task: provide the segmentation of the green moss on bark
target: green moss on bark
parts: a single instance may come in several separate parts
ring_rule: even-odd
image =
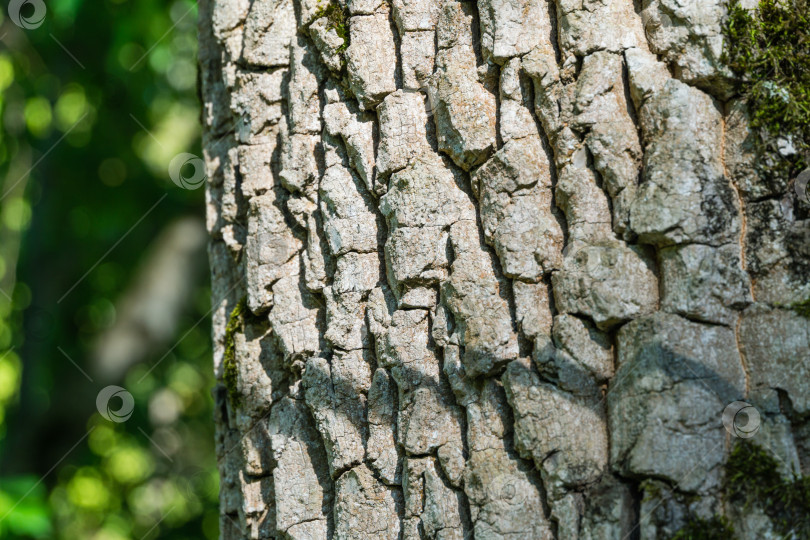
[[[786,538],[810,538],[810,477],[782,478],[777,461],[761,447],[751,442],[738,442],[733,449],[725,466],[726,472],[725,491],[727,503],[745,512],[755,507],[765,513],[771,521],[776,533]],[[676,533],[671,540],[733,540],[737,538],[731,525],[724,516],[714,516],[709,519],[691,517],[685,526]]]
[[[810,164],[810,16],[808,0],[761,0],[755,10],[749,11],[742,7],[739,0],[732,0],[728,7],[728,17],[724,28],[726,40],[724,60],[739,79],[738,91],[748,102],[751,113],[751,126],[758,134],[756,146],[766,161],[764,169],[768,172],[789,178]],[[787,150],[791,145],[796,152],[790,155]]]
[[[798,302],[792,304],[788,307],[802,317],[810,319],[810,297],[808,299]]]
[[[727,493],[733,505],[743,503],[744,509],[755,505],[763,510],[773,523],[778,533],[787,536],[792,533],[797,538],[810,538],[810,477],[802,477],[786,479],[780,475],[777,461],[758,445],[748,442],[741,442],[734,447],[726,465],[727,477]]]
[[[335,30],[338,36],[343,40],[343,44],[337,50],[340,54],[348,47],[348,31],[346,23],[346,14],[341,6],[336,2],[329,2],[319,8],[314,17],[314,21],[325,16],[330,24],[326,28]]]
[[[231,313],[226,327],[224,339],[225,343],[225,347],[223,359],[223,382],[227,390],[230,402],[234,406],[238,406],[241,402],[241,397],[238,391],[238,372],[235,359],[235,334],[239,331],[243,331],[244,327],[244,315],[246,308],[246,299],[244,296],[234,308]]]
[[[685,526],[674,535],[671,540],[736,540],[734,530],[725,518],[720,516],[714,516],[708,519],[696,518],[690,519]]]

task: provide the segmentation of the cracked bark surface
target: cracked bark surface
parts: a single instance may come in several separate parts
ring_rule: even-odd
[[[336,4],[339,21],[327,15],[325,0],[204,0],[200,6],[200,59],[212,279],[217,414],[222,539],[540,539],[667,538],[694,516],[730,515],[721,482],[732,441],[720,423],[724,406],[738,399],[753,403],[762,415],[762,439],[790,472],[810,473],[807,384],[810,322],[784,307],[810,297],[810,222],[789,188],[777,189],[756,173],[745,104],[733,97],[729,71],[720,63],[724,9],[722,1],[633,0],[349,0]],[[765,518],[734,523],[742,538],[761,538],[769,526]],[[232,318],[243,298],[246,313]]]

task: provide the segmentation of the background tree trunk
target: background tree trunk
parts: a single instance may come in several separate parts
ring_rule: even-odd
[[[720,0],[680,3],[667,0],[481,0],[474,2],[426,0],[252,0],[206,0],[201,3],[200,53],[214,306],[214,331],[222,538],[434,538],[439,539],[666,538],[697,518],[729,516],[742,537],[760,537],[724,497],[724,466],[735,441],[720,421],[727,404],[744,399],[760,411],[762,426],[757,441],[779,461],[783,474],[808,467],[808,321],[786,307],[809,297],[806,210],[789,187],[757,175],[744,106],[732,97],[730,74],[721,66],[723,5]]]

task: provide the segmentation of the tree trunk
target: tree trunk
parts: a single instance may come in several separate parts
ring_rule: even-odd
[[[758,409],[762,428],[755,441],[779,461],[782,474],[808,467],[808,321],[787,307],[809,297],[806,208],[801,214],[793,189],[757,173],[744,104],[734,98],[730,76],[721,63],[723,0],[679,4],[666,0],[478,0],[349,0],[347,5],[317,0],[206,0],[201,3],[200,54],[214,312],[217,441],[221,479],[221,538],[370,539],[590,539],[667,538],[700,518],[719,527],[726,515],[742,538],[762,537],[767,517],[751,525],[728,499],[725,466],[737,438],[749,436],[740,415],[723,428],[725,406],[742,399]]]

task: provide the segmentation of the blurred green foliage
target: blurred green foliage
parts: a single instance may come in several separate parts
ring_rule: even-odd
[[[168,179],[167,164],[179,151],[200,154],[196,76],[196,4],[188,0],[63,0],[47,3],[47,13],[41,27],[25,30],[14,25],[5,12],[0,16],[0,363],[0,538],[49,538],[109,540],[136,538],[214,538],[218,537],[217,484],[210,389],[213,385],[208,316],[210,305],[208,286],[201,284],[178,327],[177,347],[159,352],[132,368],[118,384],[133,394],[136,409],[125,423],[113,423],[98,415],[94,399],[103,385],[89,380],[91,347],[98,334],[116,322],[116,303],[131,280],[150,241],[177,216],[202,214],[203,191],[182,191]]]

